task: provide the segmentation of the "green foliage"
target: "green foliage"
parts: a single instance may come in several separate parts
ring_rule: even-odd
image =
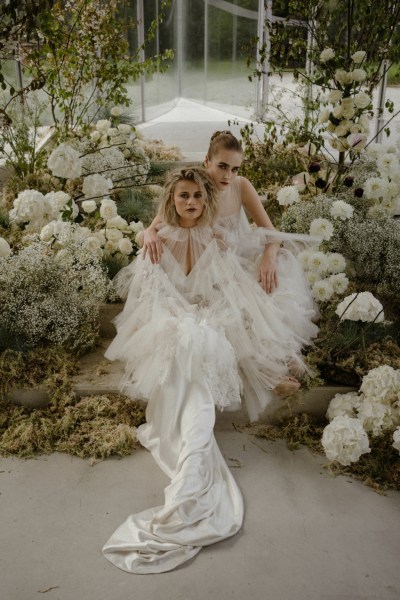
[[[151,187],[139,187],[137,188],[131,188],[123,190],[118,201],[118,214],[125,219],[128,223],[134,220],[137,221],[141,221],[146,228],[151,223],[157,211],[157,199]]]

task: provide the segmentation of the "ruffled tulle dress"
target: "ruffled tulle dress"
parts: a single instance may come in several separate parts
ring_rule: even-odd
[[[164,243],[164,250],[160,264],[155,265],[140,256],[117,276],[116,285],[121,296],[126,298],[125,309],[116,319],[117,335],[106,352],[106,358],[125,362],[125,373],[121,382],[121,391],[134,398],[147,400],[146,423],[137,428],[137,436],[142,445],[150,450],[156,462],[172,481],[165,491],[165,505],[131,515],[113,534],[102,549],[105,557],[118,567],[132,573],[156,573],[170,570],[194,557],[202,547],[234,535],[241,527],[243,516],[242,496],[217,446],[213,432],[216,407],[222,410],[237,410],[244,398],[250,418],[254,421],[273,398],[272,391],[288,372],[289,364],[305,367],[300,351],[317,331],[311,320],[314,314],[310,292],[293,253],[283,248],[279,252],[280,285],[277,291],[270,295],[265,293],[256,280],[257,262],[265,244],[278,235],[283,244],[299,243],[300,238],[264,230],[239,229],[241,209],[236,216],[224,216],[213,228],[197,227],[186,229],[163,225],[158,232]],[[234,229],[228,221],[237,218]],[[240,254],[234,243],[241,243]]]

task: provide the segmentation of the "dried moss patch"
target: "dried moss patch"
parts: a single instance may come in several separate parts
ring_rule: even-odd
[[[137,445],[135,428],[144,422],[144,409],[135,402],[121,395],[112,394],[105,396],[93,396],[77,399],[69,394],[58,399],[53,397],[47,409],[32,409],[3,402],[0,406],[0,454],[7,456],[31,457],[36,454],[49,453],[57,451],[79,456],[85,458],[104,459],[112,455],[124,456],[130,454]]]
[[[379,493],[384,493],[387,489],[400,490],[400,455],[392,446],[392,434],[388,432],[381,436],[370,439],[371,453],[362,455],[358,462],[348,466],[344,466],[336,462],[330,463],[323,466],[335,475],[347,475],[361,481]],[[278,425],[251,424],[243,428],[249,433],[257,437],[270,440],[285,439],[287,446],[290,450],[296,450],[301,446],[305,446],[315,453],[324,454],[321,440],[323,429],[329,422],[318,420],[306,414],[292,416]]]

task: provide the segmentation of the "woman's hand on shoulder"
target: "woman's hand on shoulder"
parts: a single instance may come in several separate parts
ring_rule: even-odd
[[[144,230],[143,235],[143,249],[142,258],[144,259],[148,253],[150,259],[153,264],[159,263],[163,252],[163,244],[161,239],[154,227],[151,226]]]

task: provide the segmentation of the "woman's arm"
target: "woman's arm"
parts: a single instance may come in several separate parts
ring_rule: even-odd
[[[162,222],[158,214],[157,214],[148,228],[144,230],[143,235],[143,251],[142,256],[144,260],[145,257],[148,252],[150,260],[154,264],[159,263],[163,251],[162,242],[157,232],[157,226]]]
[[[246,211],[253,219],[257,226],[266,228],[275,229],[268,215],[265,210],[255,189],[248,179],[241,177],[241,195],[242,203]],[[276,263],[276,257],[281,243],[277,242],[267,244],[262,258],[259,270],[258,280],[261,286],[267,293],[271,293],[278,285],[278,275]]]

